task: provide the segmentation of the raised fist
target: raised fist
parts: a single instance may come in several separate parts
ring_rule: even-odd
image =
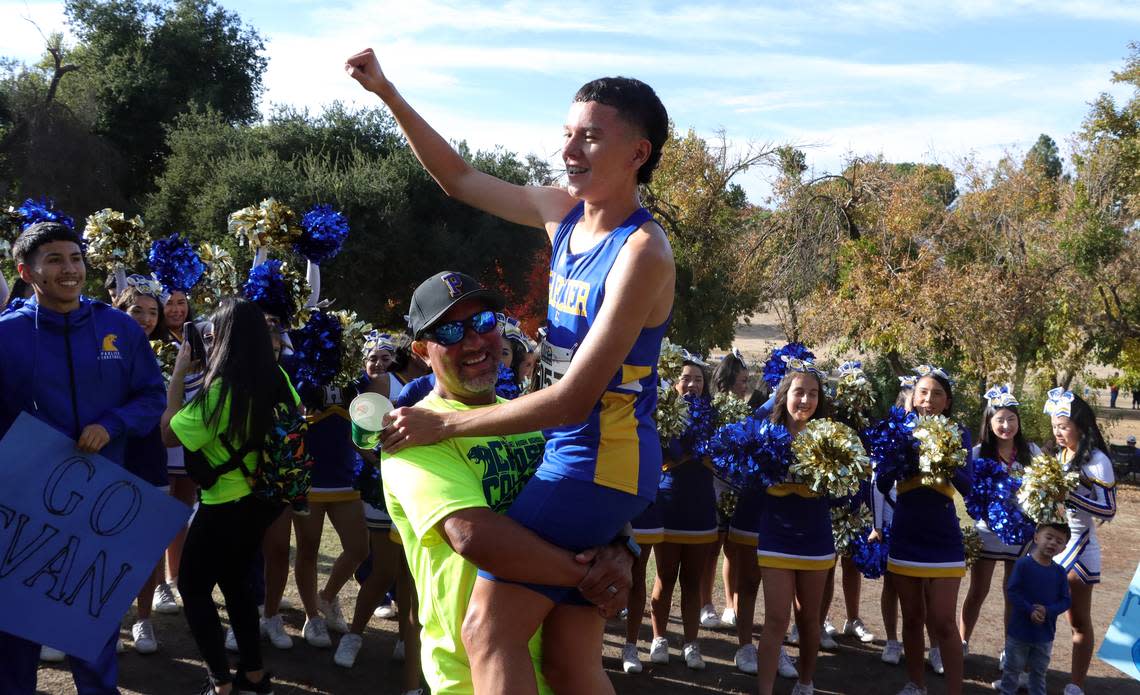
[[[390,84],[384,75],[373,49],[369,48],[349,57],[345,64],[345,70],[349,76],[356,80],[367,90],[383,97],[385,92],[390,88]]]

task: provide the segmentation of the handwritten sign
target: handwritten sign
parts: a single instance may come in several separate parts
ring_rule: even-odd
[[[103,457],[77,452],[74,441],[24,412],[0,442],[0,630],[94,661],[112,634],[171,539],[188,520],[190,509]]]
[[[1138,565],[1130,584],[1124,595],[1120,606],[1106,633],[1097,655],[1102,660],[1136,680],[1140,680],[1140,565]]]

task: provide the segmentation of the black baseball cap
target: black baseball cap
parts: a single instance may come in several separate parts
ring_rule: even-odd
[[[503,308],[503,300],[497,292],[486,288],[469,275],[454,271],[443,271],[432,276],[419,285],[412,296],[408,318],[408,324],[414,339],[418,339],[457,303],[469,298],[480,299],[486,302],[489,308],[498,311]]]

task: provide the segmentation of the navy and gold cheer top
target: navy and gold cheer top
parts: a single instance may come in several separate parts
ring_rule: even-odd
[[[661,472],[662,454],[654,418],[657,401],[657,365],[661,342],[670,322],[666,320],[660,326],[642,329],[628,355],[584,423],[545,430],[546,447],[542,468],[548,472],[585,481],[654,500]],[[541,347],[543,386],[550,386],[565,374],[577,350],[596,319],[604,301],[606,280],[627,239],[653,217],[641,207],[599,243],[581,254],[570,253],[570,235],[583,214],[584,204],[580,202],[563,219],[553,240],[546,337]]]

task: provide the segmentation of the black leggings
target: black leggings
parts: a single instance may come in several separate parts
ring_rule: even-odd
[[[248,495],[240,500],[222,504],[200,504],[189,529],[182,554],[178,583],[189,628],[215,682],[221,684],[231,682],[229,663],[224,647],[224,633],[212,595],[215,586],[220,586],[239,649],[239,666],[244,672],[262,669],[258,610],[249,571],[251,560],[260,547],[267,530],[285,506],[271,504]]]

